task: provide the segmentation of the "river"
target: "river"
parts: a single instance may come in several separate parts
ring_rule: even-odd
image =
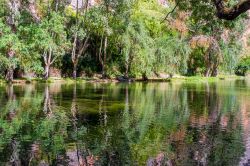
[[[202,165],[220,165],[224,166],[245,165],[250,165],[250,80],[221,80],[213,83],[204,82],[194,83],[181,82],[153,83],[70,83],[52,83],[48,84],[36,83],[21,85],[0,85],[0,165],[22,165],[26,166],[33,165],[67,165],[72,166],[83,165],[109,165],[113,166],[134,165],[167,165],[171,166]]]

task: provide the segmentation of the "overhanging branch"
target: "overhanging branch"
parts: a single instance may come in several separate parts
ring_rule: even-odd
[[[217,14],[218,18],[228,20],[232,20],[236,18],[243,13],[244,13],[250,9],[250,0],[244,0],[239,2],[234,6],[231,8],[229,8],[225,7],[224,2],[223,0],[213,0],[213,2],[217,10]]]

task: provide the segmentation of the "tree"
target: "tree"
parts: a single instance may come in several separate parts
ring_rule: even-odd
[[[203,57],[201,58],[204,60],[204,64],[203,64],[205,68],[204,75],[206,77],[217,76],[218,72],[218,67],[220,64],[222,60],[221,54],[221,50],[218,42],[214,38],[206,36],[204,36],[200,35],[202,36],[197,36],[193,37],[190,41],[191,47],[194,49],[202,49],[201,53]],[[190,65],[193,66],[193,65],[194,64]]]
[[[133,6],[130,15],[125,31],[122,35],[121,41],[122,45],[122,51],[124,58],[125,74],[126,78],[129,75],[141,75],[145,79],[152,74],[157,74],[160,72],[166,72],[170,74],[175,73],[185,73],[186,67],[186,62],[188,55],[190,51],[189,47],[184,35],[177,31],[168,23],[162,22],[162,18],[164,17],[162,13],[168,9],[154,1],[147,2],[143,1],[137,1]]]
[[[14,71],[18,64],[18,60],[19,60],[17,56],[20,55],[20,50],[21,44],[16,33],[14,33],[8,25],[7,26],[3,20],[4,19],[0,19],[0,54],[1,64],[2,66],[6,71],[5,79],[10,82],[14,81],[13,80],[13,77]]]
[[[223,60],[221,59],[228,55],[222,53],[226,53],[225,48],[230,48],[226,46],[231,44],[231,41],[241,37],[244,26],[244,17],[239,17],[236,21],[231,21],[220,19],[214,15],[215,9],[212,3],[208,3],[202,0],[198,1],[192,0],[190,1],[184,1],[183,3],[179,3],[179,7],[178,9],[188,14],[188,18],[184,21],[188,28],[190,38],[196,40],[195,43],[199,45],[199,42],[203,43],[202,46],[203,51],[196,51],[195,54],[199,53],[201,57],[197,59],[203,59],[204,75],[207,76],[216,76],[221,62]],[[179,12],[172,14],[175,19]],[[233,45],[239,50],[242,48],[237,47],[237,45]],[[223,46],[223,52],[221,50]],[[237,54],[233,56],[239,56]],[[190,42],[192,43],[192,39]],[[240,53],[240,51],[237,52]],[[236,65],[236,63],[233,64]]]
[[[32,29],[36,31],[36,32],[33,37],[34,37],[35,41],[36,47],[39,51],[40,55],[42,56],[45,67],[44,68],[45,71],[44,76],[45,79],[48,79],[50,66],[57,60],[65,54],[65,50],[67,50],[69,45],[66,36],[65,26],[64,19],[61,15],[55,12],[52,12],[49,17],[42,20],[40,24],[39,23],[35,29]]]
[[[71,59],[73,64],[73,73],[72,75],[75,80],[77,76],[77,68],[79,60],[80,57],[85,54],[89,45],[89,40],[90,36],[88,30],[87,32],[86,19],[86,15],[88,11],[88,1],[85,1],[84,6],[84,8],[80,8],[79,1],[77,0],[76,3],[76,11],[73,11],[71,13],[71,17],[75,23],[75,24],[72,25],[71,30],[71,34],[73,42],[72,47]],[[73,10],[70,8],[68,8],[68,10]]]

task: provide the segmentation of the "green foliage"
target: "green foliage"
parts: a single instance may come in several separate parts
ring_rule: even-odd
[[[175,1],[168,2],[168,7],[160,4],[155,0],[146,1],[142,0],[104,0],[93,6],[76,10],[73,6],[67,5],[66,1],[61,1],[56,9],[56,1],[39,1],[35,2],[35,9],[31,11],[24,5],[16,12],[15,19],[15,28],[8,24],[8,18],[12,14],[7,4],[7,1],[1,1],[0,6],[3,6],[0,10],[0,59],[2,63],[0,65],[0,74],[2,78],[7,68],[11,68],[25,72],[32,72],[39,76],[45,71],[46,61],[50,60],[51,64],[55,67],[61,69],[64,76],[70,76],[73,70],[72,57],[70,57],[74,43],[74,39],[77,38],[75,52],[80,52],[82,45],[87,37],[87,50],[80,56],[77,68],[78,73],[99,73],[102,69],[102,63],[99,57],[99,53],[103,56],[106,51],[105,68],[106,74],[113,77],[119,75],[136,76],[134,77],[148,76],[162,72],[170,74],[185,74],[194,75],[203,73],[206,69],[204,58],[206,50],[200,49],[190,50],[189,41],[193,36],[200,35],[206,35],[214,38],[219,42],[224,62],[227,62],[219,65],[219,69],[223,72],[231,74],[237,63],[241,48],[238,39],[243,30],[244,15],[233,21],[226,21],[218,19],[215,14],[215,9],[212,3],[204,0],[197,1],[193,0],[189,1],[186,0],[179,3],[178,8],[168,17],[168,21],[163,21],[166,15],[175,5]],[[32,12],[37,14],[41,20],[35,21],[32,17]],[[10,50],[15,52],[15,56],[11,58],[7,57]],[[224,40],[222,36],[228,30],[230,35]],[[104,52],[104,39],[107,38],[107,46]],[[184,24],[184,32],[177,28]],[[175,25],[176,20],[180,25]],[[51,58],[47,58],[51,54]]]
[[[187,68],[186,65],[187,58],[190,51],[187,41],[183,38],[181,38],[179,33],[175,31],[170,29],[168,25],[162,22],[162,18],[165,16],[161,13],[168,11],[162,6],[161,6],[154,1],[147,2],[143,1],[137,1],[137,3],[132,10],[129,22],[125,32],[121,37],[122,41],[123,50],[122,51],[124,58],[124,64],[129,65],[131,69],[130,74],[133,75],[138,75],[142,74],[149,75],[154,72],[185,73]]]
[[[6,69],[11,67],[16,68],[19,62],[20,62],[21,54],[22,43],[20,41],[17,35],[18,34],[13,33],[10,27],[7,25],[6,24],[3,19],[0,19],[0,62],[1,60],[0,68],[2,69]],[[10,54],[14,54],[16,56],[11,56]]]
[[[65,54],[65,51],[68,47],[66,36],[64,17],[57,13],[53,12],[52,11],[50,18],[42,20],[42,21],[38,26],[34,35],[36,47],[40,50],[40,54],[41,54],[45,51],[49,51],[50,49],[52,50],[52,54],[56,57],[61,56]]]
[[[190,12],[190,14],[186,21],[189,31],[190,36],[204,35],[212,37],[220,44],[221,55],[224,63],[220,63],[219,67],[223,72],[231,74],[236,65],[241,52],[242,47],[240,47],[241,43],[238,39],[240,38],[243,31],[245,27],[243,26],[245,25],[244,21],[245,15],[242,15],[234,21],[230,21],[224,20],[217,18],[216,14],[216,9],[212,1],[202,0],[197,1],[195,0],[186,0],[181,2],[179,5],[179,10],[186,12]],[[190,57],[191,57],[192,61],[189,65],[189,70],[188,75],[192,75],[204,73],[207,67],[205,61],[205,55],[210,49],[205,50],[204,48],[196,48]],[[235,4],[236,0],[232,0],[226,3],[230,5]],[[215,63],[216,59],[209,63]],[[179,15],[176,12],[175,15]],[[219,56],[218,54],[214,56]]]
[[[202,74],[206,71],[205,70],[204,54],[205,54],[204,48],[197,48],[195,49],[194,49],[190,55],[188,63],[188,70],[187,74],[188,76],[199,75],[204,75]]]
[[[229,72],[231,74],[235,73],[234,72],[235,67],[236,67],[239,60],[239,58],[242,48],[242,43],[238,41],[236,40],[237,39],[233,40],[228,43],[222,43],[221,45],[223,58],[223,62],[221,66],[223,71]]]
[[[247,73],[248,72],[250,71],[250,57],[246,57],[246,58],[241,59],[239,63],[238,63],[236,68],[235,69],[235,73],[236,75],[245,76]]]

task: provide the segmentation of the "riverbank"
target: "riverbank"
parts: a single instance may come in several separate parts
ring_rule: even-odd
[[[192,76],[189,77],[185,76],[175,76],[171,78],[150,78],[147,80],[146,81],[141,79],[134,79],[130,82],[187,82],[191,83],[206,82],[214,82],[222,80],[242,79],[247,79],[250,77],[245,77],[233,75],[220,75],[216,77],[212,77]],[[58,82],[65,83],[84,82],[103,83],[116,83],[123,82],[113,78],[109,79],[93,78],[79,78],[75,79],[69,78],[62,78],[52,77],[47,80],[45,80],[42,78],[29,78],[17,79],[13,80],[13,84],[20,84],[37,83],[51,83]],[[0,78],[0,83],[3,84],[7,83],[5,80],[1,79]]]

